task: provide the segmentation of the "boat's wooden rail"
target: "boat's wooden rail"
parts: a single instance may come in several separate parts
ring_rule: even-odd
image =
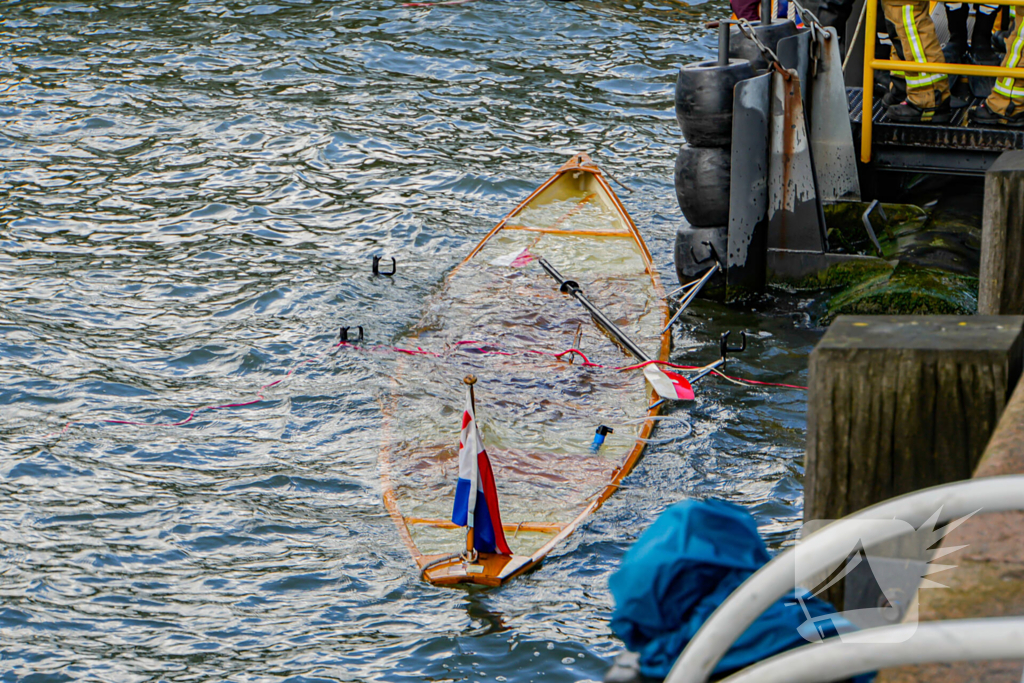
[[[516,523],[503,523],[503,531],[516,533],[517,534],[521,531],[525,532],[558,533],[564,529],[567,525],[563,523],[545,522],[520,522]],[[406,517],[405,522],[410,525],[417,525],[430,526],[445,529],[455,529],[460,527],[449,520],[429,518],[420,518]]]

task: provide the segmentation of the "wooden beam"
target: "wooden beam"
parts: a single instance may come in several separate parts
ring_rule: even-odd
[[[979,314],[996,315],[1024,315],[1024,150],[1003,153],[986,173],[985,180],[981,257],[979,279]]]
[[[632,233],[619,231],[583,230],[565,230],[554,228],[543,228],[521,225],[506,225],[504,229],[509,230],[521,230],[542,233],[568,235],[602,236],[617,237],[632,237]]]
[[[536,522],[522,522],[520,523],[507,523],[502,525],[505,532],[516,532],[521,531],[525,532],[558,533],[567,525],[560,523]],[[443,519],[421,518],[405,518],[405,522],[410,525],[416,525],[429,526],[446,529],[452,529],[461,528],[449,520]]]

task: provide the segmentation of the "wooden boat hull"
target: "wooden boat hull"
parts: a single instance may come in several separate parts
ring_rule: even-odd
[[[529,256],[544,256],[570,278],[578,280],[589,297],[653,357],[667,360],[671,335],[660,332],[669,316],[660,282],[643,239],[600,171],[586,154],[577,154],[503,219],[448,276],[419,323],[398,344],[442,354],[403,356],[396,373],[394,390],[384,407],[385,437],[380,459],[384,502],[426,580],[439,586],[466,583],[497,586],[537,565],[614,492],[639,459],[657,414],[656,399],[640,372],[581,366],[552,356],[570,347],[580,330],[584,330],[584,354],[612,367],[636,362],[604,335],[575,301],[559,292],[557,286]],[[449,522],[457,472],[458,419],[464,399],[463,374],[477,375],[477,415],[496,476],[504,526],[513,555],[482,554],[472,563],[460,557],[466,531]],[[598,453],[588,447],[599,423],[616,429]],[[527,255],[510,267],[508,259],[524,248]]]

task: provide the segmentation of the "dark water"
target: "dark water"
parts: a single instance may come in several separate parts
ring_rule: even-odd
[[[498,591],[437,589],[421,583],[381,502],[377,471],[381,398],[393,361],[387,356],[336,355],[302,367],[257,405],[202,413],[182,427],[109,425],[103,419],[174,423],[203,405],[251,401],[262,386],[329,347],[341,324],[363,324],[372,340],[385,343],[413,323],[443,276],[510,207],[576,150],[594,150],[596,161],[636,191],[622,194],[671,286],[671,235],[680,218],[671,189],[671,167],[680,136],[671,113],[671,89],[678,64],[711,54],[702,21],[723,13],[722,1],[689,8],[676,3],[492,1],[428,10],[380,2],[0,2],[0,621],[1,680],[307,680],[570,681],[599,679],[619,645],[607,628],[612,604],[606,581],[632,540],[668,505],[685,496],[715,495],[749,506],[774,545],[790,537],[800,514],[805,397],[798,390],[748,390],[716,380],[705,385],[696,404],[671,413],[692,420],[693,436],[653,448],[622,490],[539,570]],[[807,354],[817,336],[796,301],[793,313],[765,315],[700,304],[679,328],[675,360],[713,361],[716,336],[724,329],[751,330],[750,351],[729,365],[734,374],[804,384]],[[392,279],[368,277],[371,254],[397,255],[399,274]],[[677,424],[655,433],[664,439],[686,431]]]

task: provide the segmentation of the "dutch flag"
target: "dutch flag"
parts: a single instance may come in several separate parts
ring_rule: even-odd
[[[463,416],[459,455],[459,473],[451,522],[459,526],[468,526],[474,530],[474,548],[479,552],[512,555],[505,539],[500,516],[497,493],[492,469],[477,426],[471,401],[467,390],[466,406]]]

